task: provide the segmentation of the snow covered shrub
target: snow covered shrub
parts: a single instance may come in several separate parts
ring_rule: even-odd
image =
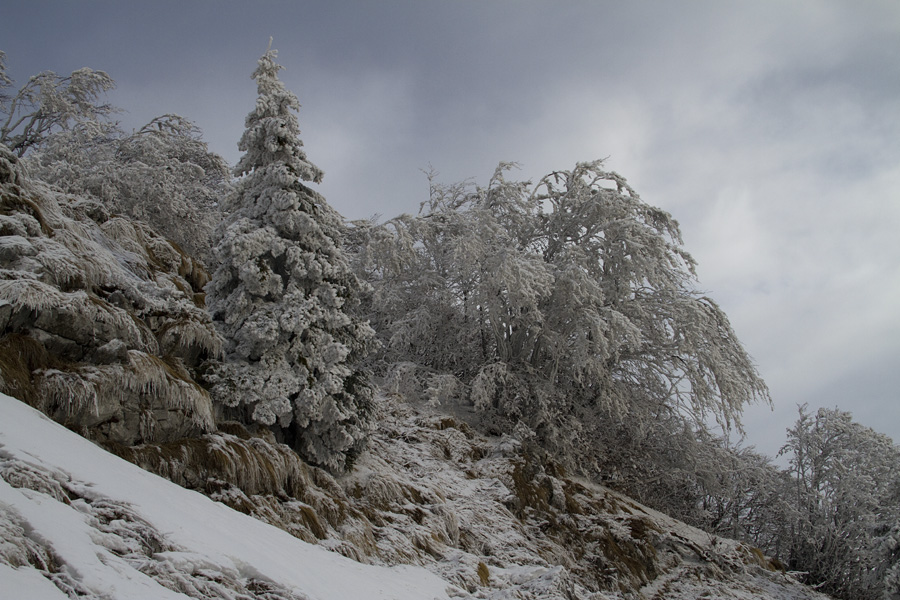
[[[58,187],[66,192],[99,200],[106,211],[145,221],[157,231],[174,240],[195,257],[205,260],[211,258],[212,234],[218,220],[217,200],[231,187],[229,169],[224,159],[209,150],[197,127],[183,117],[169,114],[156,118],[135,132],[127,134],[108,118],[118,109],[100,102],[101,95],[115,86],[114,82],[106,73],[85,68],[64,77],[52,72],[44,72],[32,77],[17,91],[5,91],[14,84],[5,74],[4,54],[0,51],[0,144],[6,144],[14,157],[23,157],[30,175]]]
[[[246,422],[254,421],[270,426],[308,461],[340,472],[364,447],[373,390],[366,376],[353,365],[368,353],[375,336],[369,324],[353,315],[365,286],[352,271],[342,246],[343,219],[319,194],[301,182],[322,180],[323,171],[307,160],[294,111],[300,107],[296,97],[277,79],[276,51],[269,50],[260,60],[254,73],[259,93],[255,109],[249,114],[239,148],[245,152],[234,171],[241,179],[234,194],[226,200],[225,209],[231,215],[221,228],[216,253],[218,267],[209,286],[208,305],[227,342],[225,363],[212,365],[207,376],[215,398]]]
[[[170,114],[156,118],[131,134],[126,134],[113,124],[89,120],[51,135],[25,159],[29,173],[70,193],[97,198],[108,211],[143,221],[185,249],[190,255],[208,262],[212,257],[213,233],[219,219],[218,200],[228,194],[231,184],[228,166],[222,157],[210,151],[194,124],[180,116]]]
[[[0,233],[0,362],[3,366],[0,388],[97,440],[136,443],[194,434],[214,429],[211,398],[192,378],[190,369],[209,356],[220,353],[222,342],[203,304],[202,287],[208,279],[201,265],[147,226],[111,215],[93,199],[62,194],[26,177],[12,153],[0,145]]]
[[[789,568],[806,572],[808,582],[839,598],[872,599],[890,598],[896,591],[897,560],[897,524],[900,520],[900,449],[889,437],[853,421],[851,414],[840,410],[820,408],[813,416],[803,405],[794,427],[788,430],[788,440],[782,451],[790,460],[789,473],[793,479],[792,502],[799,514],[787,540]]]

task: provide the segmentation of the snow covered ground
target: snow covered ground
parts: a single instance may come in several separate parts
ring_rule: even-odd
[[[0,469],[6,475],[0,482],[0,596],[6,600],[67,599],[66,589],[78,597],[155,600],[194,597],[241,599],[252,597],[298,600],[367,598],[392,600],[448,598],[448,584],[423,568],[405,567],[388,568],[364,565],[301,541],[284,532],[168,482],[110,454],[15,399],[0,394]]]
[[[420,413],[408,404],[382,415],[383,423],[355,472],[341,480],[362,511],[376,521],[377,556],[366,557],[374,562],[413,562],[422,566],[367,566],[324,548],[342,546],[336,530],[316,546],[123,461],[15,399],[0,394],[0,600],[217,598],[227,600],[313,600],[475,598],[490,600],[692,600],[698,598],[745,600],[821,600],[825,597],[768,568],[762,556],[736,541],[718,539],[589,481],[559,480],[574,511],[548,505],[545,512],[516,505],[537,483],[510,478],[521,458],[505,438],[485,438]],[[588,568],[606,570],[613,585],[592,592],[585,588]],[[595,557],[588,563],[572,558],[583,552]],[[548,530],[550,516],[558,522]]]

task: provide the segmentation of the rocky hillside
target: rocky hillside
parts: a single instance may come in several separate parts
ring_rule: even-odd
[[[376,402],[376,426],[368,449],[349,474],[337,478],[303,463],[291,449],[275,442],[269,430],[216,420],[210,396],[198,381],[203,360],[216,357],[222,344],[204,307],[205,272],[199,263],[145,225],[108,212],[96,202],[59,193],[27,178],[13,156],[0,147],[0,388],[126,460],[278,528],[301,540],[368,565],[419,565],[442,579],[455,596],[498,599],[725,598],[819,598],[755,549],[737,541],[717,539],[645,507],[616,492],[573,476],[516,438],[482,436],[467,424],[466,407],[456,407],[451,417],[414,395],[382,393]],[[71,597],[80,594],[77,570],[67,579],[54,575],[66,569],[50,568],[52,554],[32,547],[28,519],[5,510],[3,526],[11,534],[0,553],[0,581],[19,568],[33,568]],[[0,473],[10,488],[31,490],[29,498],[49,498],[42,506],[79,503],[56,475],[35,477],[23,461],[7,461]],[[245,578],[231,587],[235,598],[292,598],[289,588],[282,596]],[[213,587],[186,585],[170,589],[191,597],[217,597]],[[108,527],[100,530],[127,549],[140,542]],[[169,550],[152,548],[143,554],[155,561]]]
[[[190,370],[206,356],[218,353],[221,341],[204,306],[203,287],[209,278],[200,264],[146,225],[109,212],[97,201],[61,194],[40,183],[26,178],[14,155],[0,145],[0,368],[0,390],[19,398],[96,441],[126,444],[177,439],[215,429],[210,395],[193,380]]]
[[[239,510],[200,504],[199,496],[178,496],[160,481],[137,476],[100,449],[72,443],[72,433],[37,422],[7,397],[2,402],[0,527],[5,531],[0,552],[0,580],[33,593],[55,586],[72,597],[99,598],[118,581],[151,579],[154,589],[175,591],[171,597],[263,599],[338,598],[350,588],[359,597],[443,597],[480,598],[503,599],[679,599],[696,598],[815,599],[824,597],[798,584],[755,549],[731,540],[717,539],[638,504],[611,490],[539,468],[512,438],[483,438],[452,418],[431,414],[398,399],[380,399],[382,424],[370,451],[354,473],[336,480],[297,461],[286,447],[244,435],[214,433],[178,445],[139,446],[132,455],[183,484],[199,485],[209,496]],[[286,531],[247,526],[238,510]],[[394,571],[374,567],[412,564],[430,571]],[[334,552],[310,555],[313,547],[302,539]],[[372,564],[371,570],[359,570],[359,563]]]

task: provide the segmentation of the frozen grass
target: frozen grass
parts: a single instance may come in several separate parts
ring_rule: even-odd
[[[410,567],[387,568],[364,565],[299,540],[282,531],[148,473],[98,448],[17,400],[0,395],[0,474],[0,523],[4,527],[0,557],[0,588],[6,598],[66,598],[67,594],[88,598],[220,598],[229,600],[372,599],[415,600],[447,597],[447,583],[424,570]]]
[[[89,598],[205,598],[287,600],[306,598],[425,598],[468,597],[495,600],[731,599],[814,600],[824,598],[774,569],[758,552],[737,542],[712,537],[605,488],[540,467],[510,438],[482,438],[457,418],[422,412],[428,408],[380,399],[379,429],[354,472],[337,480],[281,455],[279,446],[258,437],[216,434],[188,453],[174,450],[156,467],[176,479],[175,473],[191,471],[195,487],[205,480],[219,485],[211,495],[283,528],[278,529],[144,471],[98,448],[18,401],[0,395],[0,588],[18,598],[64,598],[66,594]],[[244,474],[241,465],[251,458],[260,465]],[[229,478],[247,490],[225,483]]]

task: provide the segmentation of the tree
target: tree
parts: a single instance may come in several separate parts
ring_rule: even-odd
[[[25,158],[30,174],[71,193],[96,197],[109,211],[144,221],[179,245],[192,255],[209,263],[212,258],[213,233],[220,219],[218,200],[229,192],[231,183],[230,169],[222,157],[210,151],[193,122],[177,115],[168,114],[156,118],[136,131],[126,134],[115,124],[92,120],[86,120],[51,134]]]
[[[276,50],[269,50],[259,61],[253,76],[259,89],[256,107],[249,113],[239,147],[244,153],[234,171],[241,179],[224,206],[231,215],[225,223],[216,249],[219,265],[208,288],[210,308],[227,341],[226,362],[210,370],[213,396],[248,420],[270,426],[308,460],[336,471],[346,468],[365,445],[373,389],[366,375],[353,365],[367,354],[375,338],[372,328],[353,313],[366,286],[353,273],[342,246],[343,220],[322,196],[301,182],[319,182],[324,173],[308,160],[302,146],[297,118],[298,100],[277,78]]]
[[[790,568],[807,572],[808,582],[822,587],[826,592],[842,598],[879,599],[896,583],[897,563],[896,525],[900,519],[900,449],[886,436],[853,421],[851,413],[835,409],[821,409],[813,416],[802,405],[797,423],[788,432],[788,440],[781,452],[788,456],[794,486],[793,501],[799,513],[790,541]]]
[[[386,364],[417,364],[454,388],[496,425],[511,431],[521,423],[564,459],[584,470],[599,473],[609,453],[640,452],[648,431],[686,431],[689,438],[714,418],[726,429],[738,425],[742,407],[750,401],[768,401],[768,390],[717,304],[693,290],[694,261],[682,246],[677,222],[665,212],[644,203],[622,177],[596,162],[578,164],[572,171],[554,172],[533,185],[505,179],[511,165],[500,165],[486,189],[467,185],[439,186],[432,181],[431,195],[416,218],[405,214],[380,225],[365,224],[357,228],[359,267],[374,284],[371,318],[383,336]],[[626,445],[607,446],[624,424],[632,431]]]
[[[757,453],[751,448],[733,447],[724,439],[706,446],[710,453],[700,464],[708,474],[701,482],[700,518],[695,524],[711,533],[748,542],[772,556],[780,559],[786,549],[791,524],[797,520],[797,513],[790,501],[791,480],[788,474],[775,466],[769,457]],[[704,465],[714,465],[710,469]]]
[[[6,55],[0,52],[0,142],[20,157],[33,147],[40,144],[51,132],[70,127],[74,123],[99,120],[115,111],[110,104],[97,104],[100,95],[115,87],[114,81],[104,72],[84,68],[74,71],[68,76],[60,76],[50,70],[31,77],[27,83],[14,93],[9,93],[2,89],[14,85],[7,75],[4,60]]]

